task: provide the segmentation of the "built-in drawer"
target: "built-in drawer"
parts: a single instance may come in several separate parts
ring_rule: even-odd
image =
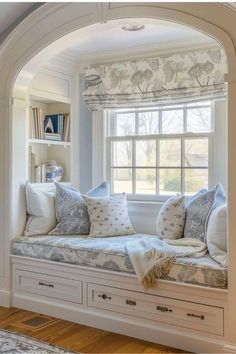
[[[96,284],[88,283],[88,306],[94,307],[133,316],[166,323],[191,329],[219,335],[223,335],[223,308],[205,305],[169,298],[139,293],[100,285]]]
[[[83,302],[82,295],[82,282],[80,281],[65,278],[52,275],[44,274],[22,270],[15,270],[14,274],[15,280],[14,282],[16,290],[32,293],[66,301],[68,301],[80,304]]]

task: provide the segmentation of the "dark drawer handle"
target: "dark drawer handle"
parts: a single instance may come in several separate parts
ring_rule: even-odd
[[[164,312],[172,312],[172,309],[167,308],[169,307],[158,306],[155,308],[159,311]]]
[[[204,318],[205,320],[204,315],[196,315],[192,313],[187,313],[188,318],[189,317],[193,317],[198,318],[202,320],[204,320]]]
[[[136,306],[136,301],[130,300],[126,300],[126,303],[127,305]]]
[[[105,300],[107,299],[111,300],[111,297],[105,294],[101,294],[103,295],[99,294],[98,297],[100,297]]]
[[[54,285],[52,284],[48,284],[41,282],[39,282],[38,285],[42,286],[51,287],[49,288],[54,288]]]

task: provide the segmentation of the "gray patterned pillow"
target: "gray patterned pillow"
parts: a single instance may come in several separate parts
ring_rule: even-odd
[[[200,239],[201,241],[206,242],[206,234],[208,221],[212,211],[217,207],[226,203],[226,196],[223,188],[221,184],[217,184],[213,189],[209,190],[203,190],[198,193],[191,198],[187,206],[187,212],[184,233],[184,237],[190,237]]]
[[[114,236],[134,234],[135,232],[132,226],[129,218],[127,205],[125,193],[120,195],[107,198],[92,198],[85,196],[85,199],[88,210],[89,215],[91,224],[90,233],[90,237],[99,237]]]
[[[185,202],[185,196],[175,196],[170,198],[165,202],[161,208],[157,218],[157,235],[165,239],[178,239],[183,237],[186,213]]]
[[[56,189],[56,197],[55,202],[56,216],[58,223],[54,229],[48,234],[53,235],[73,235],[77,234],[84,235],[88,235],[90,230],[90,221],[89,216],[85,202],[83,197],[79,191],[71,187],[67,187],[59,183],[55,183]],[[95,196],[99,195],[104,197],[110,195],[110,186],[108,182],[103,182],[102,184],[89,191],[88,194],[91,196]]]

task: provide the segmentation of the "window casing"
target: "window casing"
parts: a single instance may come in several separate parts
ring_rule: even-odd
[[[214,167],[214,101],[201,101],[189,103],[136,109],[107,111],[106,157],[107,177],[111,183],[112,193],[126,192],[130,200],[164,200],[177,193],[191,195],[201,189],[210,187],[213,183]]]

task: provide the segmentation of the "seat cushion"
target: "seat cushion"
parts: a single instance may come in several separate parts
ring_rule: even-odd
[[[18,237],[12,241],[12,255],[37,258],[51,261],[67,263],[83,266],[108,270],[125,273],[134,274],[134,270],[128,256],[125,245],[125,242],[131,239],[138,239],[149,235],[139,234],[134,235],[113,237],[89,239],[82,236],[48,236]],[[207,255],[200,258],[180,258],[173,264],[169,274],[162,279],[211,287],[223,288],[227,288],[227,270],[218,264]]]

